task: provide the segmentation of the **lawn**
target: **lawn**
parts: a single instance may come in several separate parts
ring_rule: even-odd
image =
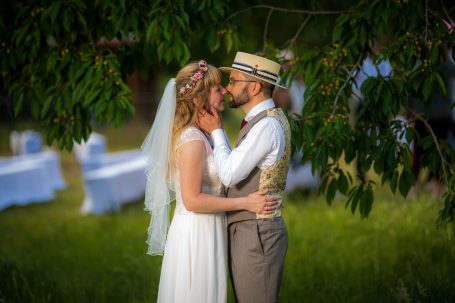
[[[320,197],[297,191],[287,195],[283,212],[289,231],[289,244],[280,302],[455,302],[455,241],[445,227],[437,229],[435,224],[441,203],[424,194],[405,200],[381,190],[377,195],[372,214],[364,221],[344,208],[344,199],[338,198],[331,207]],[[154,302],[156,297],[162,257],[151,257],[145,254],[146,246],[145,242],[149,216],[143,209],[142,201],[136,201],[123,208],[120,212],[96,216],[82,216],[80,210],[84,196],[79,166],[71,153],[61,152],[62,168],[68,187],[57,193],[54,202],[11,208],[0,213],[0,302]],[[148,130],[148,125],[132,121],[127,123],[120,129],[105,127],[98,130],[107,136],[110,150],[137,148]],[[234,302],[230,293],[228,302]]]

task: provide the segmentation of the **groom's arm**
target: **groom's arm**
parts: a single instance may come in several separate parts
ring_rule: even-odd
[[[211,134],[214,144],[214,160],[218,175],[220,179],[225,186],[232,186],[247,178],[253,169],[261,164],[267,157],[276,160],[278,157],[279,151],[277,138],[279,138],[279,122],[272,118],[264,118],[253,126],[241,144],[231,151],[226,135],[222,129],[216,129]],[[277,155],[273,155],[274,151],[276,151]]]

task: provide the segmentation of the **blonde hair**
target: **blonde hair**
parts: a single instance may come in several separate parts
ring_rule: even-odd
[[[218,69],[211,65],[207,64],[207,71],[202,79],[198,80],[192,89],[182,94],[179,93],[182,87],[184,87],[191,82],[191,78],[195,73],[199,71],[199,66],[198,62],[191,62],[185,66],[178,72],[175,80],[176,84],[176,109],[173,127],[172,142],[172,146],[170,160],[171,173],[176,166],[176,146],[183,131],[188,127],[197,123],[199,113],[203,110],[209,110],[209,103],[208,99],[210,94],[211,87],[221,82],[221,75]],[[192,101],[195,99],[199,100],[196,104]]]

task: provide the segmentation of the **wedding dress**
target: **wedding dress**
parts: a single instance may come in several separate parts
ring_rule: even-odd
[[[209,302],[227,302],[227,241],[226,218],[225,213],[201,213],[191,212],[186,209],[183,202],[180,187],[178,168],[174,178],[176,206],[173,218],[167,236],[161,272],[158,296],[158,302],[168,303],[173,302],[192,302],[196,303]],[[212,195],[220,196],[223,190],[222,185],[216,173],[211,145],[205,135],[198,129],[193,126],[184,130],[177,145],[177,149],[190,141],[199,140],[204,142],[206,151],[205,167],[202,185],[202,192]]]

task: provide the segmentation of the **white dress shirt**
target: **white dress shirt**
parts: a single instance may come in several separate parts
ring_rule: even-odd
[[[253,126],[239,146],[231,150],[227,137],[223,129],[216,129],[211,134],[214,144],[214,159],[219,178],[224,185],[229,187],[235,185],[244,179],[246,179],[256,166],[263,170],[275,163],[283,154],[285,146],[285,141],[284,132],[278,120],[272,117],[264,117]],[[251,121],[256,115],[265,110],[275,107],[274,101],[270,98],[260,103],[251,109],[244,118],[247,122]]]

